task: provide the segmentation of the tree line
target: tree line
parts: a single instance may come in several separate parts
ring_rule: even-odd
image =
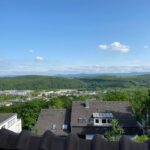
[[[0,90],[25,90],[23,89],[35,90],[40,89],[38,90],[45,89],[65,89],[69,88],[74,89],[74,88],[79,89],[90,89],[94,90],[98,88],[138,88],[136,87],[142,88],[146,88],[144,87],[150,88],[150,75],[129,76],[100,76],[79,78],[69,78],[59,77],[43,76],[39,76],[32,75],[28,76],[24,76],[8,77],[1,77],[0,80]]]

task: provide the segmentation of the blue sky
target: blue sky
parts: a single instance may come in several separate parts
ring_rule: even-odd
[[[0,75],[12,75],[35,74],[51,75],[56,74],[93,73],[128,72],[150,72],[150,8],[149,10],[150,0],[71,0],[0,0]]]

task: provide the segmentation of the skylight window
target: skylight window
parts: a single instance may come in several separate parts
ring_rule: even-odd
[[[113,114],[111,113],[107,113],[103,112],[105,113],[93,113],[93,117],[96,118],[113,118]]]

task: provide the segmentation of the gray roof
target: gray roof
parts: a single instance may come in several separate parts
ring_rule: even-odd
[[[43,134],[46,130],[50,130],[51,131],[57,135],[67,135],[69,131],[70,130],[64,130],[62,129],[62,125],[67,124],[70,129],[70,119],[71,111],[66,109],[56,109],[50,108],[48,109],[42,109],[38,119],[37,123],[35,127],[35,129],[37,129],[38,134]],[[55,125],[55,129],[53,129],[53,125]]]
[[[0,113],[0,124],[7,120],[17,114],[15,113]]]
[[[133,112],[131,107],[128,102],[114,101],[90,101],[88,102],[89,108],[86,108],[85,106],[85,102],[81,101],[74,101],[72,104],[71,124],[71,126],[78,126],[76,127],[82,126],[80,127],[87,126],[94,126],[87,121],[83,122],[81,122],[78,120],[82,118],[86,120],[90,120],[91,117],[92,119],[92,114],[95,113],[101,113],[108,112],[113,114],[115,120],[116,118],[122,126],[125,127],[137,127],[137,123]]]

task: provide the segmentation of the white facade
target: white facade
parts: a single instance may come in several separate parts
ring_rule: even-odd
[[[111,126],[112,124],[111,125],[111,121],[113,118],[113,114],[111,113],[93,113],[94,123],[93,121],[94,126]]]
[[[1,123],[0,121],[0,129],[3,128],[10,130],[14,132],[19,133],[22,131],[21,119],[17,119],[17,114],[14,114],[13,116],[13,113],[11,117],[7,118],[7,119],[2,121]],[[1,113],[0,116],[1,118]]]
[[[94,126],[111,126],[112,124],[111,125],[111,120],[108,118],[94,118]]]

